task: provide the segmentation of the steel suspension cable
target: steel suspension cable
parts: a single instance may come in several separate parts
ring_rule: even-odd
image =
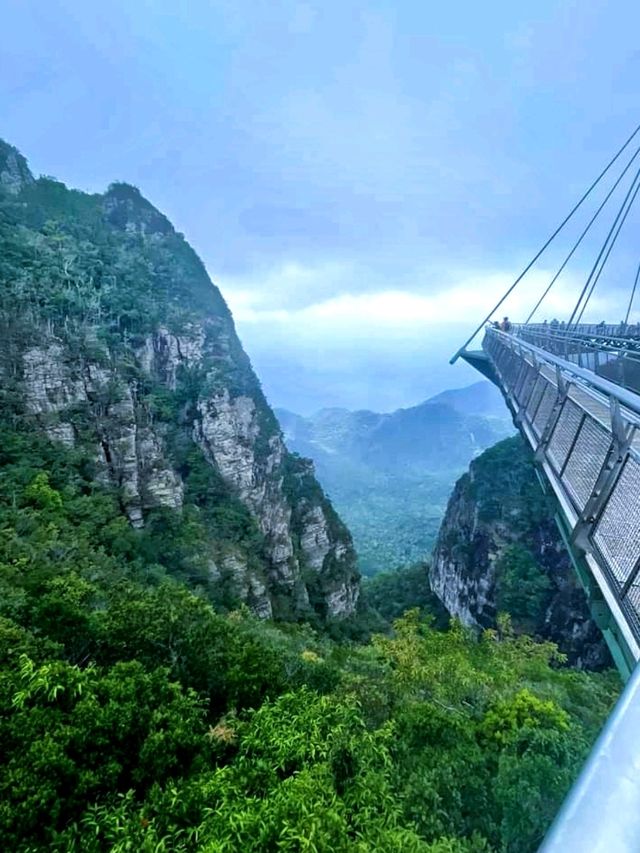
[[[624,322],[625,326],[627,325],[629,318],[635,294],[639,278],[640,278],[640,265],[639,263],[637,270],[631,294]]]
[[[591,294],[590,287],[597,270],[611,240],[620,219],[623,213],[640,177],[640,168],[635,175],[620,208],[608,233],[582,290],[567,324],[567,331],[571,328],[585,296],[589,291],[589,299]]]
[[[598,271],[591,285],[589,292],[585,301],[576,320],[576,326],[580,323],[588,303],[594,291],[605,265],[625,222],[637,195],[640,190],[640,175],[639,180],[631,197],[613,238],[601,263]]]
[[[610,254],[620,233],[637,195],[640,190],[640,176],[629,202],[609,246],[603,258],[599,268],[590,288],[586,299],[582,307],[576,320],[576,325],[579,324],[582,317],[599,279]]]
[[[451,364],[455,363],[466,348],[473,340],[478,333],[491,318],[495,312],[504,302],[547,248],[576,212],[628,146],[640,130],[640,123],[636,128],[574,206],[565,218],[547,240],[538,252],[512,284],[486,317],[482,321],[471,335],[450,360]]]
[[[638,147],[625,167],[588,223],[582,232],[569,253],[532,310],[526,319],[524,324],[528,324],[562,273],[603,209],[621,182],[627,172],[640,152],[640,147]]]

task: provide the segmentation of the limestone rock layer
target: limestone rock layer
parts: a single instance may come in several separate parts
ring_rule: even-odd
[[[192,248],[134,187],[116,183],[103,195],[86,195],[45,177],[34,181],[22,154],[0,141],[0,242],[4,250],[0,276],[0,380],[14,410],[55,441],[90,453],[97,483],[118,489],[123,513],[134,528],[143,529],[151,512],[183,513],[186,508],[223,520],[211,527],[207,555],[212,583],[221,578],[259,615],[295,618],[314,611],[323,618],[343,618],[356,610],[360,583],[351,538],[319,486],[307,461],[287,453],[279,428],[237,336],[229,309]]]

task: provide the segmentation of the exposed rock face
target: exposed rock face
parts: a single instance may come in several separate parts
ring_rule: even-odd
[[[291,528],[291,508],[283,493],[281,477],[277,476],[282,467],[285,452],[281,437],[276,434],[269,437],[263,458],[257,459],[257,441],[261,434],[254,400],[246,395],[232,399],[226,389],[214,397],[198,400],[199,417],[196,422],[194,437],[206,456],[254,514],[267,541],[270,557],[270,577],[279,587],[294,594],[299,604],[308,603],[306,592],[298,583],[299,574],[294,555]]]
[[[331,549],[331,543],[327,530],[324,516],[319,507],[313,506],[307,514],[305,528],[300,540],[301,548],[306,558],[307,565],[316,572],[321,570],[325,560]]]
[[[12,393],[20,398],[23,413],[53,440],[87,448],[96,462],[96,480],[116,486],[124,513],[135,528],[143,528],[148,513],[161,507],[179,513],[188,499],[189,454],[195,451],[216,480],[221,501],[239,501],[254,520],[263,542],[257,554],[234,542],[214,543],[209,559],[211,579],[224,579],[233,593],[263,617],[283,615],[293,619],[312,608],[328,619],[353,614],[360,590],[351,538],[319,487],[308,464],[291,456],[236,334],[229,310],[197,257],[164,217],[132,187],[117,183],[103,196],[80,196],[90,215],[88,229],[65,210],[60,226],[65,238],[50,241],[48,230],[21,231],[51,269],[51,303],[40,309],[32,295],[21,307],[13,297],[0,300],[0,367],[11,376]],[[5,143],[0,149],[0,199],[16,196],[18,218],[30,204],[23,188],[34,183],[23,157]],[[39,204],[46,204],[52,182],[43,181]],[[102,242],[91,244],[95,220],[100,222]],[[27,289],[17,279],[21,272],[17,268],[15,290],[18,301]],[[60,184],[52,185],[58,195],[69,192]],[[42,185],[35,181],[35,196]]]
[[[450,499],[434,552],[429,574],[431,587],[450,613],[468,626],[486,628],[495,626],[499,600],[501,559],[509,547],[523,548],[533,559],[532,571],[543,573],[548,580],[548,589],[542,597],[540,611],[523,628],[556,643],[574,665],[586,668],[599,668],[610,664],[609,654],[601,634],[590,616],[585,595],[576,577],[555,522],[550,505],[544,500],[529,454],[520,438],[516,437],[500,443],[472,462],[468,472],[457,483]]]
[[[28,167],[26,159],[15,148],[0,140],[0,188],[14,195],[18,194],[22,189],[34,182],[33,177]]]
[[[90,410],[98,436],[96,454],[102,468],[97,476],[104,481],[110,480],[122,489],[125,510],[134,527],[143,527],[143,510],[162,505],[177,510],[182,506],[183,490],[180,478],[167,462],[161,436],[154,430],[136,404],[135,389],[120,380],[116,371],[106,369],[98,365],[85,363],[79,371],[60,341],[50,340],[47,345],[29,349],[23,354],[22,371],[25,406],[27,412],[36,416],[43,429],[52,438],[72,447],[77,440],[72,418],[79,407]]]
[[[221,562],[222,568],[232,579],[236,595],[243,599],[258,618],[270,618],[274,615],[273,608],[266,584],[255,573],[250,571],[241,554],[231,553],[224,556]]]

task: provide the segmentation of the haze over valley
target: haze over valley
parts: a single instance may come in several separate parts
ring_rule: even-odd
[[[289,449],[314,460],[317,477],[352,532],[361,571],[368,575],[424,560],[430,555],[453,484],[475,455],[513,432],[513,426],[500,392],[488,382],[480,382],[463,389],[443,392],[419,405],[387,414],[380,414],[365,410],[323,409],[306,418],[282,409],[275,409]]]

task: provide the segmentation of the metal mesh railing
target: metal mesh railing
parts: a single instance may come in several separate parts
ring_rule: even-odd
[[[527,371],[519,392],[516,397],[520,406],[526,408],[537,379],[538,377],[538,370],[534,364],[528,364]]]
[[[612,443],[612,438],[594,419],[587,415],[585,418],[565,467],[562,478],[564,484],[578,509],[583,510],[592,494],[597,479],[605,462]]]
[[[530,324],[514,325],[512,331],[514,335],[550,353],[561,357],[635,392],[640,392],[640,324],[628,325],[624,324],[584,324],[568,327],[560,323]]]
[[[640,641],[640,461],[640,441],[633,442],[636,428],[640,425],[640,397],[635,402],[625,390],[618,416],[628,440],[621,445],[621,436],[613,431],[610,402],[603,390],[612,386],[594,380],[593,387],[583,373],[578,376],[568,362],[576,363],[576,355],[593,369],[619,357],[609,352],[597,357],[594,349],[564,347],[562,359],[542,356],[536,346],[529,349],[523,335],[509,335],[489,329],[482,345],[493,363],[504,391],[531,445],[547,462],[553,487],[573,510],[572,524],[585,526],[592,553],[636,640]]]
[[[564,403],[559,417],[550,439],[547,454],[552,465],[557,474],[561,474],[578,433],[584,414],[574,402],[568,399]]]
[[[640,461],[630,456],[627,460],[595,527],[594,540],[600,551],[605,558],[615,579],[621,586],[626,582],[640,555],[640,503],[638,499],[640,495]]]
[[[534,417],[536,413],[544,392],[547,384],[545,379],[542,376],[538,375],[529,401],[526,408],[526,412],[530,419]]]
[[[640,507],[637,502],[640,491],[640,462],[635,454],[629,456],[601,514],[596,524],[593,537],[594,544],[601,558],[600,562],[603,566],[609,583],[615,590],[628,623],[636,636],[640,635],[640,585],[638,577],[638,569],[640,565]]]
[[[550,382],[545,380],[545,385],[544,390],[533,420],[533,428],[540,437],[548,421],[554,406],[557,400],[557,388]]]

